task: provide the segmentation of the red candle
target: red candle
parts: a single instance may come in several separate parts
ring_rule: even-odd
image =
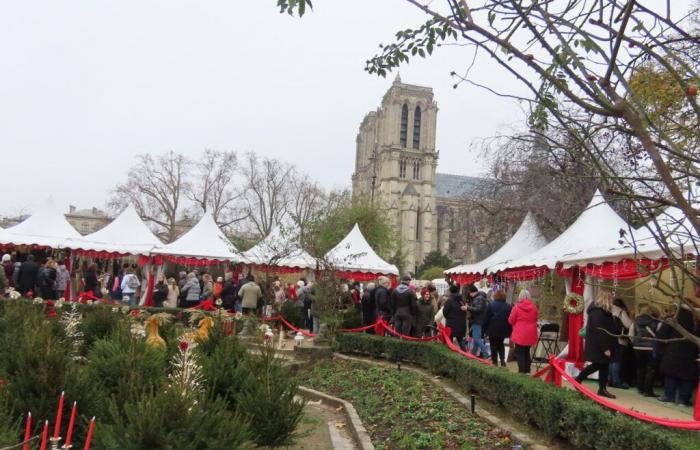
[[[91,441],[95,424],[95,417],[93,417],[90,422],[85,444],[84,450],[88,450],[90,449]]]
[[[74,401],[72,408],[68,427],[66,439],[64,446],[64,448],[69,448],[71,443],[71,441],[74,425],[77,409],[77,402]]]
[[[49,429],[48,421],[47,419],[43,428],[41,444],[40,446],[40,450],[46,450],[47,443],[48,439]]]
[[[64,401],[64,390],[59,399],[59,404],[56,419],[53,438],[57,440],[60,436],[62,417],[63,413]]]
[[[31,436],[31,425],[32,419],[31,412],[29,412],[27,416],[27,420],[25,433],[23,442],[24,442],[22,449],[23,450],[28,450],[30,449],[29,440]]]

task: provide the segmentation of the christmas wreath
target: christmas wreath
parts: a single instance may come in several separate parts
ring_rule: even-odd
[[[583,297],[579,294],[573,293],[569,293],[564,297],[563,307],[564,311],[570,314],[578,314],[582,313],[585,305]]]

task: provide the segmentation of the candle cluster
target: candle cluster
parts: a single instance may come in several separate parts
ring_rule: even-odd
[[[65,392],[62,392],[59,398],[59,402],[54,427],[53,437],[49,439],[49,422],[47,419],[44,423],[41,436],[40,450],[46,450],[50,440],[53,449],[59,449],[58,445],[61,439],[60,435],[64,408]],[[77,415],[77,402],[73,402],[65,442],[60,448],[65,449],[69,449],[73,447],[72,441],[76,415]],[[30,411],[27,415],[27,419],[23,443],[22,450],[29,450],[30,448],[32,421],[32,416]],[[84,447],[84,450],[90,450],[95,423],[95,416],[90,421]]]

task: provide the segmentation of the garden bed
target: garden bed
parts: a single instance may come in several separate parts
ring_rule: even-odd
[[[335,359],[319,363],[301,374],[305,385],[344,399],[352,403],[357,410],[377,449],[512,449],[518,444],[509,433],[493,426],[470,414],[468,410],[443,390],[421,376],[409,371],[401,371],[394,368],[380,367],[347,360]]]
[[[527,423],[538,428],[550,436],[566,440],[578,447],[610,450],[647,449],[652,450],[673,449],[694,450],[700,448],[700,437],[697,432],[676,430],[645,423],[611,411],[571,390],[554,387],[539,380],[473,361],[451,351],[444,346],[436,343],[411,342],[394,338],[358,334],[341,334],[337,336],[336,350],[342,353],[359,354],[386,358],[393,361],[408,361],[433,373],[451,380],[464,392],[475,392],[493,404],[506,409]]]

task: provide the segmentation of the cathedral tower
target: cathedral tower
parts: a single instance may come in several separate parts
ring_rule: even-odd
[[[406,265],[401,271],[415,271],[427,253],[438,248],[436,197],[436,172],[438,156],[435,145],[437,105],[433,98],[432,88],[406,84],[398,76],[384,96],[378,109],[367,114],[361,124],[356,140],[356,154],[355,171],[352,178],[354,198],[378,203],[388,215],[390,220],[401,237],[403,253],[406,257]]]

